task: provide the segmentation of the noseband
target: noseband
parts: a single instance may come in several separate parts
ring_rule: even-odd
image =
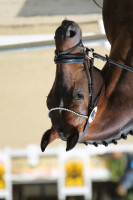
[[[103,89],[104,84],[102,84],[102,86],[98,95],[94,101],[94,90],[93,75],[94,67],[93,62],[94,64],[94,58],[90,58],[88,55],[89,50],[90,51],[93,51],[93,49],[85,48],[82,43],[81,41],[73,47],[64,51],[60,52],[55,51],[55,56],[54,61],[58,66],[58,64],[75,63],[83,63],[86,73],[88,81],[89,91],[89,100],[88,111],[88,115],[83,115],[69,109],[60,107],[56,107],[49,110],[48,116],[50,117],[50,114],[52,111],[59,110],[67,111],[72,113],[79,117],[81,117],[87,119],[87,121],[85,125],[84,131],[78,141],[79,142],[81,141],[87,132],[89,125],[94,119],[96,115],[97,111],[97,106],[101,96]],[[69,54],[67,53],[69,53],[78,47],[82,47],[83,51],[83,53]],[[88,69],[87,62],[88,59],[90,62],[90,69]],[[97,105],[94,107],[95,103]]]

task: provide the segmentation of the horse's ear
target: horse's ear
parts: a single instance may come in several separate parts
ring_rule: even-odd
[[[77,129],[75,128],[74,128],[71,135],[69,136],[67,140],[67,144],[66,151],[68,151],[74,148],[78,141],[79,137],[79,133]]]
[[[48,144],[52,142],[57,138],[59,137],[57,133],[51,128],[52,129],[49,129],[43,134],[41,142],[41,146],[40,144],[42,152],[45,151],[46,148]]]

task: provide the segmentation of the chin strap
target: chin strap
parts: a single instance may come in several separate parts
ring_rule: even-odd
[[[72,110],[65,108],[60,107],[56,107],[51,109],[50,109],[48,113],[48,117],[50,117],[50,114],[52,111],[59,110],[70,112],[79,117],[81,117],[87,119],[88,119],[88,116],[86,115],[80,114]]]

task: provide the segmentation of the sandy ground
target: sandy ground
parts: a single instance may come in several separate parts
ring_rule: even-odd
[[[0,106],[0,133],[1,137],[0,148],[5,146],[18,147],[24,147],[29,144],[35,144],[39,145],[43,132],[51,126],[50,120],[47,115],[48,111],[46,105],[46,98],[53,84],[55,73],[55,65],[53,61],[54,53],[54,49],[47,49],[41,50],[23,52],[0,54],[0,78],[1,82],[0,87],[0,97],[1,101]],[[24,4],[31,4],[31,1],[17,0],[0,0],[0,35],[5,35],[37,34],[53,34],[58,26],[65,17],[65,15],[43,16],[45,15],[37,16],[20,16],[20,10],[24,12]],[[78,22],[85,33],[101,33],[97,21],[97,20],[102,18],[100,13],[94,14],[85,14],[81,13],[78,15],[67,15],[67,18]],[[104,44],[93,47],[98,52],[104,55],[109,53]],[[97,60],[95,65],[100,68],[105,64]],[[59,143],[54,141],[53,145],[57,145]],[[30,9],[32,12],[33,7],[31,5]],[[130,137],[128,141],[131,141]],[[64,143],[60,141],[60,143]]]
[[[48,0],[50,1],[42,0],[0,0],[0,35],[21,34],[47,34],[54,33],[55,29],[58,27],[62,20],[66,19],[65,18],[76,21],[82,25],[82,29],[87,31],[89,28],[90,23],[92,26],[92,30],[95,29],[93,26],[96,26],[95,22],[96,23],[98,19],[102,18],[101,13],[101,9],[98,8],[92,1],[93,0],[71,0],[66,1],[62,0]]]
[[[101,9],[96,6],[92,0],[48,0],[50,1],[44,0],[0,0],[0,25],[6,26],[7,25],[13,25],[34,24],[41,24],[48,23],[49,25],[49,22],[53,23],[57,22],[60,18],[74,15],[78,18],[80,16],[94,13],[95,14],[101,14]],[[87,21],[90,20],[86,18]]]

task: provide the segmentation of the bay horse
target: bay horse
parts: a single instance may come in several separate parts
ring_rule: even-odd
[[[55,39],[56,49],[55,53],[56,73],[55,81],[47,99],[47,104],[49,111],[49,115],[51,119],[52,125],[51,129],[47,130],[44,134],[41,141],[41,148],[43,152],[48,144],[52,142],[57,138],[59,138],[67,142],[66,151],[71,150],[77,143],[92,144],[96,146],[102,144],[106,146],[111,143],[117,144],[117,140],[122,139],[120,138],[126,139],[128,134],[133,135],[133,74],[133,25],[133,1],[129,0],[117,0],[108,1],[104,0],[103,5],[103,21],[107,37],[111,45],[111,49],[109,57],[104,57],[94,53],[92,49],[84,47],[82,43],[82,33],[78,24],[72,21],[64,20],[59,28],[58,27],[55,33]],[[107,61],[105,65],[101,71],[96,68],[93,64],[95,57],[100,58]],[[92,54],[92,58],[87,54]]]

